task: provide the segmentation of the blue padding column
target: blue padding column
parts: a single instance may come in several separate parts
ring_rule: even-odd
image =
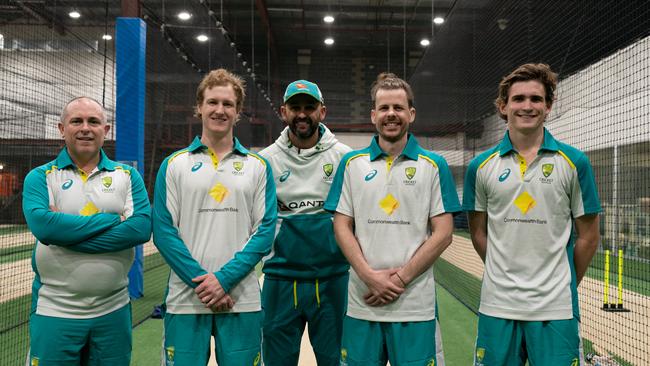
[[[116,90],[117,94],[116,107],[116,160],[132,165],[143,175],[144,171],[144,137],[145,93],[146,32],[146,24],[141,18],[134,18],[118,17],[116,24]],[[143,296],[143,250],[141,245],[136,248],[135,261],[129,273],[129,284],[128,288],[131,298],[138,298]]]

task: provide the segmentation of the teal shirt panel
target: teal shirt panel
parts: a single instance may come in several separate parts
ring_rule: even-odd
[[[279,221],[280,228],[275,239],[274,257],[264,262],[264,273],[269,276],[302,279],[306,280],[330,277],[347,273],[349,269],[349,265],[340,250],[335,239],[332,222],[332,216],[329,212],[319,214],[311,214],[293,215],[284,217],[280,216]]]
[[[496,146],[484,152],[475,157],[470,163],[467,169],[465,176],[463,190],[463,203],[462,207],[464,211],[475,211],[476,195],[476,179],[478,170],[481,164],[498,150],[498,146]]]
[[[585,153],[567,144],[558,141],[559,148],[575,165],[577,172],[580,191],[583,203],[584,215],[592,214],[596,214],[602,211],[591,163]]]
[[[226,292],[238,284],[246,275],[252,271],[257,263],[266,255],[270,252],[275,234],[275,229],[277,217],[277,203],[276,190],[271,167],[267,160],[256,154],[248,153],[263,161],[265,165],[265,181],[261,181],[258,194],[255,198],[255,205],[262,204],[264,214],[259,225],[242,250],[236,253],[233,258],[214,274]],[[253,208],[254,213],[257,208]]]
[[[419,155],[420,154],[427,157],[435,162],[438,168],[438,173],[439,177],[441,194],[445,213],[450,213],[456,216],[461,210],[461,205],[459,201],[454,180],[453,175],[445,159],[441,156],[428,150],[420,149]]]

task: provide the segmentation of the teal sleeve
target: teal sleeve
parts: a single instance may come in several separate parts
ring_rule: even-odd
[[[265,179],[260,179],[254,201],[253,214],[253,221],[259,224],[241,251],[235,253],[234,257],[219,270],[215,274],[224,290],[228,292],[253,270],[254,266],[266,255],[270,252],[275,234],[275,229],[277,217],[277,204],[276,191],[272,171],[269,163],[262,158],[265,162],[265,175],[259,175]]]
[[[88,216],[75,215],[51,211],[45,170],[41,167],[31,171],[25,179],[23,189],[23,212],[28,226],[35,237],[42,243],[48,245],[68,246],[77,244],[105,231],[121,222],[120,215],[112,213],[100,213]]]
[[[479,172],[483,165],[493,158],[498,159],[497,155],[499,152],[499,145],[487,150],[473,158],[469,164],[464,178],[463,197],[463,211],[474,211],[483,212],[487,211],[487,188],[483,176],[479,175]]]
[[[464,178],[463,195],[463,211],[475,211],[476,191],[476,179],[477,175],[478,165],[477,159],[473,159],[470,163],[468,167]]]
[[[583,209],[585,215],[596,214],[602,211],[595,180],[591,164],[587,156],[583,152],[576,161],[576,166],[582,201],[584,206]]]
[[[453,177],[453,175],[445,159],[441,156],[435,155],[435,160],[438,166],[438,170],[443,204],[445,212],[455,214],[461,211],[461,206],[459,201],[455,183]]]
[[[70,246],[67,248],[75,251],[87,253],[102,253],[119,251],[133,247],[146,242],[151,238],[151,209],[147,193],[142,179],[139,173],[134,169],[130,167],[124,167],[130,171],[130,177],[131,185],[130,194],[132,198],[133,206],[133,213],[121,223],[85,241],[75,245]]]
[[[175,186],[167,187],[168,162],[167,158],[160,167],[158,173],[156,180],[154,194],[154,199],[152,212],[153,234],[154,243],[163,257],[172,269],[184,283],[193,288],[195,288],[198,284],[192,282],[193,278],[207,273],[196,260],[192,256],[186,245],[180,237],[177,227],[174,226],[170,208],[175,212],[180,211],[179,203],[176,197],[179,192],[176,191]]]

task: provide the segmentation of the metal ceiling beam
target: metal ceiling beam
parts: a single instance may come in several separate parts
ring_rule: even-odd
[[[29,4],[22,1],[16,1],[16,4],[21,10],[37,20],[42,22],[47,23],[48,27],[53,29],[60,35],[65,35],[65,29],[63,25],[56,17],[56,16],[43,7],[38,8],[32,4]]]

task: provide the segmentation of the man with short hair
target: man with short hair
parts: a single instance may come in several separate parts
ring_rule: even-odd
[[[406,82],[393,74],[382,73],[373,85],[371,92],[373,103],[371,119],[378,133],[372,140],[369,147],[346,154],[341,161],[324,209],[334,212],[334,229],[337,241],[353,269],[350,274],[347,315],[344,321],[342,346],[340,360],[342,365],[385,365],[388,360],[392,366],[411,365],[444,365],[441,335],[436,312],[436,294],[432,265],[451,242],[453,227],[453,214],[460,210],[453,177],[444,158],[419,146],[415,137],[407,132],[415,117],[412,89]]]
[[[187,366],[206,365],[210,354],[210,338],[214,335],[216,360],[220,366],[261,365],[261,325],[262,317],[259,282],[254,267],[271,248],[277,215],[275,189],[270,166],[264,159],[244,148],[234,136],[233,130],[243,108],[245,95],[244,80],[223,68],[208,73],[199,84],[196,95],[196,114],[202,121],[202,135],[194,139],[190,146],[172,154],[164,160],[157,175],[153,211],[153,225],[154,243],[172,269],[165,298],[163,366]]]
[[[127,286],[127,275],[134,258],[133,247],[149,240],[151,233],[150,207],[147,193],[139,173],[132,167],[114,162],[107,157],[102,149],[106,134],[109,130],[104,109],[97,101],[88,97],[78,97],[66,104],[58,127],[66,145],[55,160],[31,171],[25,179],[23,191],[23,210],[28,226],[37,239],[32,260],[35,276],[32,294],[32,312],[30,316],[30,364],[103,365],[129,365],[131,354],[131,312]]]
[[[600,205],[592,169],[587,156],[577,149],[557,140],[543,126],[553,104],[557,77],[546,64],[524,64],[502,79],[496,101],[497,112],[507,122],[507,131],[499,144],[474,158],[469,165],[465,179],[463,207],[469,214],[469,224],[473,245],[485,264],[479,311],[479,322],[474,365],[523,365],[527,362],[536,365],[576,365],[584,363],[579,328],[579,315],[577,289],[598,246]],[[572,233],[574,227],[577,235],[574,240]]]
[[[265,276],[262,297],[264,311],[263,342],[264,363],[268,366],[289,366],[298,364],[302,333],[307,322],[310,339],[318,365],[338,365],[342,325],[345,309],[349,266],[336,244],[332,224],[332,215],[323,210],[323,204],[342,156],[352,149],[338,141],[326,126],[321,123],[327,112],[321,92],[316,84],[305,80],[291,82],[286,90],[280,110],[283,119],[287,125],[276,142],[259,153],[270,162],[274,172],[278,202],[278,230],[271,255],[265,259],[263,270]]]

